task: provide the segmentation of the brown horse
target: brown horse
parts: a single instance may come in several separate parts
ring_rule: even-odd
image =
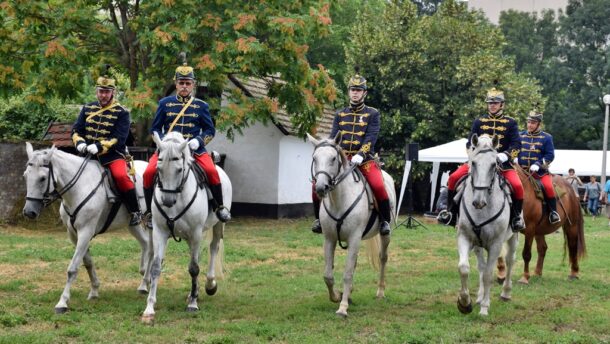
[[[523,212],[526,228],[524,232],[525,240],[522,256],[524,261],[524,272],[522,277],[518,282],[528,284],[530,276],[529,265],[532,256],[531,249],[533,240],[536,239],[538,257],[534,275],[541,276],[547,247],[544,236],[555,232],[559,227],[563,227],[564,239],[564,258],[566,247],[568,251],[571,269],[569,280],[578,279],[579,267],[578,261],[585,256],[586,252],[584,229],[584,220],[578,199],[568,183],[560,176],[554,175],[552,180],[557,190],[562,190],[561,195],[557,200],[557,211],[560,215],[561,221],[555,224],[549,224],[548,214],[541,201],[536,196],[536,188],[533,182],[533,177],[519,166],[514,166],[524,187],[524,203]],[[502,281],[504,277],[504,260],[498,259],[498,280]]]

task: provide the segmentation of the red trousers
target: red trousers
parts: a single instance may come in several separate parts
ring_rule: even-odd
[[[202,167],[206,174],[208,178],[208,182],[211,186],[220,184],[220,178],[217,170],[210,156],[205,152],[199,155],[194,154],[193,157],[198,165]],[[143,178],[143,186],[146,188],[153,188],[154,179],[157,169],[158,156],[158,152],[155,152],[149,160],[148,165],[144,173]]]
[[[104,165],[108,167],[119,191],[123,193],[131,190],[135,188],[135,184],[128,174],[128,170],[126,161],[122,159],[118,159]]]
[[[536,172],[531,175],[535,178],[540,180],[544,188],[545,194],[545,198],[555,198],[555,194],[554,189],[552,183],[552,176],[548,173],[542,176],[539,176]]]
[[[377,201],[380,202],[389,199],[383,180],[382,173],[380,167],[373,161],[371,160],[359,166],[359,170],[361,171],[371,188]],[[315,192],[315,182],[312,188],[312,198],[315,202],[320,200]]]
[[[516,172],[512,168],[507,170],[503,170],[502,173],[506,180],[509,182],[513,189],[513,193],[514,199],[519,200],[523,200],[524,196],[524,192],[522,184]],[[450,174],[448,182],[448,189],[455,192],[456,185],[459,180],[469,172],[469,164],[462,164],[457,170]]]

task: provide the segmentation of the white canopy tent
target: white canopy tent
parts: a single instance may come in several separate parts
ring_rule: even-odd
[[[583,176],[601,176],[603,151],[583,150],[561,150],[555,149],[555,159],[551,164],[549,169],[551,173],[558,174],[567,175],[569,169],[574,167],[576,175]],[[434,211],[434,200],[436,192],[438,175],[441,162],[448,163],[463,163],[467,161],[466,142],[467,138],[462,138],[457,140],[437,146],[425,149],[419,151],[418,161],[433,163],[433,167],[430,177],[431,188],[430,207],[430,211]],[[399,201],[397,209],[399,209],[402,202],[405,190],[406,182],[409,176],[411,166],[411,162],[407,161],[404,172]],[[607,159],[606,174],[610,176],[610,159]],[[443,183],[447,181],[444,174],[443,179]]]

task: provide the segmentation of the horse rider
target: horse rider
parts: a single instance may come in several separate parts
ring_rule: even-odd
[[[524,169],[529,170],[534,178],[539,179],[544,187],[545,199],[547,205],[550,211],[549,218],[549,223],[554,224],[560,222],[560,217],[556,209],[556,199],[551,176],[548,170],[548,166],[554,160],[554,149],[553,140],[551,135],[541,130],[543,114],[532,110],[527,117],[527,130],[520,131],[521,143],[521,150],[518,156],[518,162]]]
[[[505,97],[502,91],[492,88],[487,92],[486,99],[488,113],[474,120],[466,147],[470,149],[470,142],[473,134],[482,135],[497,136],[499,140],[497,157],[498,163],[504,177],[511,184],[513,192],[511,196],[513,203],[513,209],[511,221],[512,228],[514,232],[525,230],[525,225],[522,216],[522,209],[524,193],[522,184],[516,172],[511,165],[511,161],[518,156],[521,148],[521,142],[517,122],[512,118],[504,114]],[[438,216],[438,221],[448,225],[455,225],[459,208],[454,201],[458,181],[468,174],[470,166],[466,163],[462,165],[448,177],[448,203],[447,210],[441,211]]]
[[[166,133],[173,131],[180,132],[186,140],[196,162],[205,172],[213,198],[213,209],[221,222],[227,222],[232,218],[229,211],[223,204],[222,186],[218,172],[212,159],[204,147],[211,141],[215,134],[215,127],[210,114],[208,104],[194,96],[193,92],[196,81],[194,71],[186,62],[176,68],[174,78],[177,94],[163,98],[159,102],[150,132],[155,133],[162,139]],[[143,184],[147,210],[145,218],[147,227],[152,228],[150,212],[154,188],[154,180],[157,169],[158,151],[151,156],[143,177]]]
[[[379,231],[381,235],[390,235],[390,227],[391,213],[389,197],[385,188],[380,166],[374,158],[374,149],[380,130],[380,115],[378,110],[365,105],[365,98],[367,94],[367,82],[365,78],[356,73],[349,81],[348,89],[350,105],[338,111],[335,116],[330,138],[334,139],[336,135],[340,132],[340,146],[347,156],[351,163],[357,165],[369,184],[377,201],[381,219]],[[311,229],[315,233],[321,233],[322,231],[319,219],[320,200],[315,192],[312,193],[315,219]]]
[[[130,126],[130,113],[115,100],[115,80],[105,75],[98,78],[96,84],[96,93],[97,101],[84,105],[76,121],[73,126],[71,134],[72,140],[78,152],[82,154],[88,153],[97,158],[102,165],[108,168],[122,199],[131,215],[129,225],[138,225],[141,221],[141,215],[134,182],[128,174],[126,142]]]

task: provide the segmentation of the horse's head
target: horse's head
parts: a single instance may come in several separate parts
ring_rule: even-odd
[[[496,148],[498,144],[498,140],[496,136],[492,137],[485,135],[479,136],[474,134],[471,139],[471,146],[468,152],[470,169],[470,181],[473,191],[473,206],[478,209],[484,208],[487,204],[487,197],[491,191],[497,175]]]
[[[176,195],[181,192],[189,170],[192,159],[188,146],[188,142],[183,138],[182,134],[175,132],[168,132],[161,141],[156,131],[152,137],[158,148],[158,162],[157,166],[158,182],[158,186],[161,192],[161,200],[163,205],[167,207],[172,207],[176,202]]]
[[[310,141],[314,146],[313,159],[311,169],[312,177],[315,182],[315,191],[320,198],[325,197],[334,187],[336,178],[340,173],[342,168],[346,167],[348,162],[345,155],[338,144],[340,137],[339,132],[334,139],[324,139],[318,140],[308,134],[307,135]]]
[[[26,141],[26,149],[28,157],[28,161],[24,175],[26,182],[26,201],[23,210],[23,215],[31,219],[38,217],[45,203],[50,199],[50,195],[55,189],[55,184],[53,179],[51,159],[56,150],[55,146],[48,149],[35,151],[30,143]]]

